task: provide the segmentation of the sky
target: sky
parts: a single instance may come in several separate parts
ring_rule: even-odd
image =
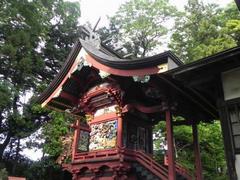
[[[127,0],[80,0],[68,0],[71,1],[76,1],[80,2],[81,10],[81,14],[80,23],[83,24],[88,21],[93,25],[95,25],[99,17],[101,17],[101,20],[98,27],[106,26],[108,23],[107,16],[112,16],[118,9],[121,4],[127,1]],[[177,8],[182,9],[187,2],[187,0],[170,0],[170,3],[176,6]],[[225,6],[233,0],[203,0],[204,2],[213,3],[219,4],[221,6]]]
[[[80,22],[82,25],[88,22],[94,26],[99,18],[101,16],[101,20],[98,26],[99,27],[106,26],[108,25],[108,21],[107,16],[113,16],[114,14],[118,9],[121,4],[127,1],[128,0],[67,0],[72,2],[76,1],[80,2],[81,11],[81,15]],[[42,151],[39,149],[26,149],[21,153],[27,156],[32,160],[36,160],[40,159],[42,155]],[[187,0],[170,0],[170,3],[176,6],[177,8],[182,9],[187,2]],[[204,2],[213,3],[219,4],[221,6],[225,6],[233,0],[203,0]],[[32,135],[33,137],[37,134],[39,133],[39,131]]]

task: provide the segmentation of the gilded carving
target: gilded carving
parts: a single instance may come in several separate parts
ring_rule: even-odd
[[[117,134],[117,120],[112,120],[114,121],[110,121],[97,124],[92,124],[91,126],[90,141],[89,150],[96,150],[113,148],[116,146]]]

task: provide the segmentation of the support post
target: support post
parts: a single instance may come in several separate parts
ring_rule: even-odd
[[[197,124],[195,123],[192,124],[193,141],[194,146],[195,162],[195,172],[196,180],[201,180],[203,179],[202,170],[201,160],[200,151],[198,137],[198,133]]]
[[[165,112],[166,118],[166,122],[167,138],[167,144],[168,150],[167,148],[168,162],[168,179],[171,180],[175,180],[176,178],[175,160],[174,146],[173,141],[173,136],[172,119],[170,110],[168,110]]]
[[[72,128],[74,128],[74,136],[72,146],[72,161],[74,161],[74,158],[76,151],[78,144],[77,146],[80,130],[79,131],[80,127],[80,120],[77,120],[76,125]]]
[[[123,119],[120,117],[118,117],[118,121],[117,132],[117,143],[119,148],[122,148],[123,146]]]

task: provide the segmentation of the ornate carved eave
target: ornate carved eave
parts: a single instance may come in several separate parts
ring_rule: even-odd
[[[155,56],[138,59],[122,59],[100,43],[98,46],[91,40],[79,40],[76,43],[62,68],[59,73],[49,86],[38,99],[38,101],[43,107],[47,105],[49,107],[73,113],[78,109],[78,103],[86,97],[85,94],[91,86],[100,83],[110,75],[116,75],[120,77],[125,76],[132,78],[143,79],[146,75],[155,74],[169,70],[170,66],[165,66],[169,61],[173,61],[174,67],[176,67],[182,64],[170,51],[165,52]],[[148,78],[145,83],[149,81],[150,77],[149,75]],[[79,110],[77,115],[82,115]]]

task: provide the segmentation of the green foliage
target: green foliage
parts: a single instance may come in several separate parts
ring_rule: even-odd
[[[49,83],[51,81],[58,71],[68,55],[76,39],[80,37],[80,31],[78,19],[80,16],[80,6],[78,2],[67,2],[60,0],[56,0],[54,4],[54,8],[48,13],[52,23],[50,27],[47,35],[44,40],[45,44],[45,49],[44,47],[42,53],[44,60],[45,70],[40,72],[39,73],[44,81]],[[38,85],[42,86],[42,82]]]
[[[149,52],[153,50],[157,45],[161,45],[160,38],[167,34],[167,29],[165,24],[169,19],[175,15],[176,9],[172,6],[169,5],[168,0],[143,0],[145,1],[139,0],[131,0],[121,5],[115,16],[111,17],[110,33],[112,29],[114,33],[118,32],[118,40],[122,42],[122,43],[130,52],[134,54],[134,56],[139,56],[143,57]]]
[[[47,30],[47,26],[42,26],[43,22],[47,20],[45,17],[45,12],[44,8],[40,3],[25,1],[16,1],[2,1],[2,6],[0,14],[2,14],[0,22],[1,26],[0,35],[0,42],[1,40],[0,48],[1,56],[0,58],[2,63],[0,69],[0,74],[4,76],[5,79],[8,79],[17,90],[22,92],[29,89],[33,87],[33,83],[37,80],[37,76],[35,76],[36,71],[41,71],[43,67],[37,67],[34,65],[39,64],[38,61],[44,61],[40,58],[40,54],[36,50],[41,40],[44,36]]]
[[[66,58],[75,39],[79,37],[79,24],[80,10],[78,2],[66,2],[62,0],[41,0],[37,1],[21,0],[2,0],[0,3],[0,57],[1,64],[0,69],[0,131],[1,135],[0,140],[0,160],[5,159],[7,164],[11,164],[7,168],[11,175],[24,175],[29,163],[24,164],[22,159],[27,159],[19,154],[25,146],[23,146],[21,139],[28,137],[42,126],[42,134],[27,142],[26,147],[32,147],[43,148],[46,155],[57,156],[62,150],[60,136],[65,135],[68,131],[68,125],[71,120],[66,116],[42,108],[38,105],[34,104],[34,98],[46,87],[53,77],[58,71],[62,63]],[[43,171],[38,171],[42,173],[46,172],[44,178],[39,177],[39,179],[48,179],[47,174],[53,172],[56,167],[51,165],[47,165],[42,168],[51,167],[51,172]],[[45,143],[38,143],[37,138],[45,139]],[[49,124],[45,124],[52,118],[54,119]],[[50,177],[53,179],[58,179],[58,177]],[[50,161],[54,164],[54,159]]]
[[[17,163],[14,159],[10,159],[4,163],[7,165],[5,169],[1,170],[1,167],[0,170],[0,180],[1,180],[2,176],[1,177],[1,172],[3,172],[6,177],[6,175],[13,176],[26,177],[26,179],[31,180],[55,180],[61,179],[66,180],[70,180],[72,179],[70,174],[62,171],[61,167],[55,163],[55,159],[51,157],[45,157],[38,161],[32,161],[28,159],[25,157],[21,157],[21,162]],[[15,165],[16,165],[16,172],[14,173],[10,173]],[[9,173],[6,172],[6,170],[7,169]]]
[[[224,150],[223,144],[223,140],[221,132],[220,122],[215,122],[212,124],[201,124],[199,127],[199,133],[201,150],[203,169],[205,170],[203,171],[205,179],[211,179],[215,177],[218,178],[226,178],[226,166]]]
[[[239,43],[239,30],[238,26],[239,15],[236,5],[231,4],[229,8],[224,9],[220,8],[215,4],[205,4],[196,0],[189,0],[187,5],[185,7],[185,11],[177,18],[169,46],[176,54],[178,56],[187,63],[216,53],[235,46]]]
[[[35,98],[52,79],[59,69],[61,64],[66,58],[75,39],[79,37],[78,19],[80,16],[79,2],[66,2],[62,0],[47,0],[32,1],[24,0],[20,1],[16,0],[4,0],[0,2],[0,58],[1,62],[0,71],[0,131],[1,135],[0,140],[0,158],[14,158],[16,164],[21,161],[20,154],[23,147],[20,140],[27,137],[43,125],[46,129],[46,141],[44,150],[51,155],[56,155],[55,150],[48,150],[55,145],[60,147],[62,145],[53,142],[59,142],[59,136],[66,134],[67,128],[63,118],[51,122],[52,124],[46,125],[52,116],[57,119],[57,115],[53,113],[49,115],[50,111],[43,109],[38,105],[33,104]],[[35,146],[40,148],[44,145],[33,142],[37,139],[32,139],[26,146]],[[11,174],[17,173],[16,165],[15,168],[11,168]],[[51,125],[59,131],[59,134],[50,128]],[[51,134],[47,133],[47,129],[54,136],[51,140]],[[7,151],[6,146],[10,146]],[[66,122],[70,119],[65,118]]]
[[[199,139],[201,158],[203,169],[204,179],[226,179],[226,166],[223,143],[221,131],[220,123],[221,122],[217,121],[211,124],[209,123],[201,123],[198,125]],[[194,162],[195,160],[193,147],[192,130],[191,126],[173,126],[174,133],[177,161],[192,172],[194,172]],[[156,125],[154,129],[154,133],[158,132],[160,128],[163,137],[165,133],[166,130],[164,121]],[[161,138],[154,141],[156,149],[158,149],[161,142]],[[156,158],[159,159],[159,157]]]
[[[43,158],[39,161],[34,162],[30,164],[28,172],[25,175],[28,179],[33,180],[45,180],[60,179],[61,171],[61,170],[60,166],[55,163],[54,159],[49,157],[44,157],[46,158]]]
[[[62,138],[70,134],[73,135],[70,126],[74,121],[75,119],[67,113],[52,111],[46,108],[42,108],[39,104],[34,104],[31,108],[32,112],[35,114],[40,115],[47,114],[48,118],[49,121],[48,121],[41,126],[41,133],[36,137],[37,138],[32,140],[27,143],[27,147],[34,147],[41,148],[43,151],[43,155],[47,160],[47,158],[51,159],[52,163],[54,164],[56,160],[59,156],[65,150]],[[36,143],[35,141],[36,139],[40,139],[40,143]],[[51,167],[54,169],[55,165]]]
[[[73,121],[74,119],[69,116],[69,114],[56,112],[53,111],[50,113],[51,121],[44,125],[42,134],[43,133],[45,141],[43,148],[44,153],[46,153],[51,156],[56,157],[57,157],[62,153],[63,149],[61,138],[61,137],[66,135],[69,133],[70,125]]]
[[[223,30],[223,32],[229,33],[227,34],[232,37],[236,42],[239,47],[240,43],[240,20],[238,19],[231,19],[227,21]]]
[[[10,84],[6,81],[2,80],[2,82],[0,79],[0,112],[1,112],[5,109],[9,108],[10,105],[11,107],[11,103],[12,101],[13,95],[11,91]]]
[[[32,1],[15,1],[17,0],[7,1],[3,0],[1,3],[0,15],[1,13],[0,26],[0,58],[1,62],[0,71],[0,93],[7,93],[1,97],[0,102],[1,106],[0,111],[0,131],[2,135],[2,144],[0,144],[0,159],[1,159],[4,151],[11,139],[11,138],[16,139],[26,137],[33,129],[35,121],[28,116],[28,112],[29,108],[23,106],[23,104],[20,100],[20,96],[24,96],[27,91],[34,89],[35,85],[34,85],[37,80],[36,70],[42,70],[41,67],[35,66],[37,61],[42,60],[36,49],[42,38],[44,37],[47,27],[42,26],[42,22],[46,20],[44,16],[44,8],[40,2],[36,3]]]
[[[0,180],[7,180],[8,178],[8,173],[5,168],[4,169],[0,169]]]

